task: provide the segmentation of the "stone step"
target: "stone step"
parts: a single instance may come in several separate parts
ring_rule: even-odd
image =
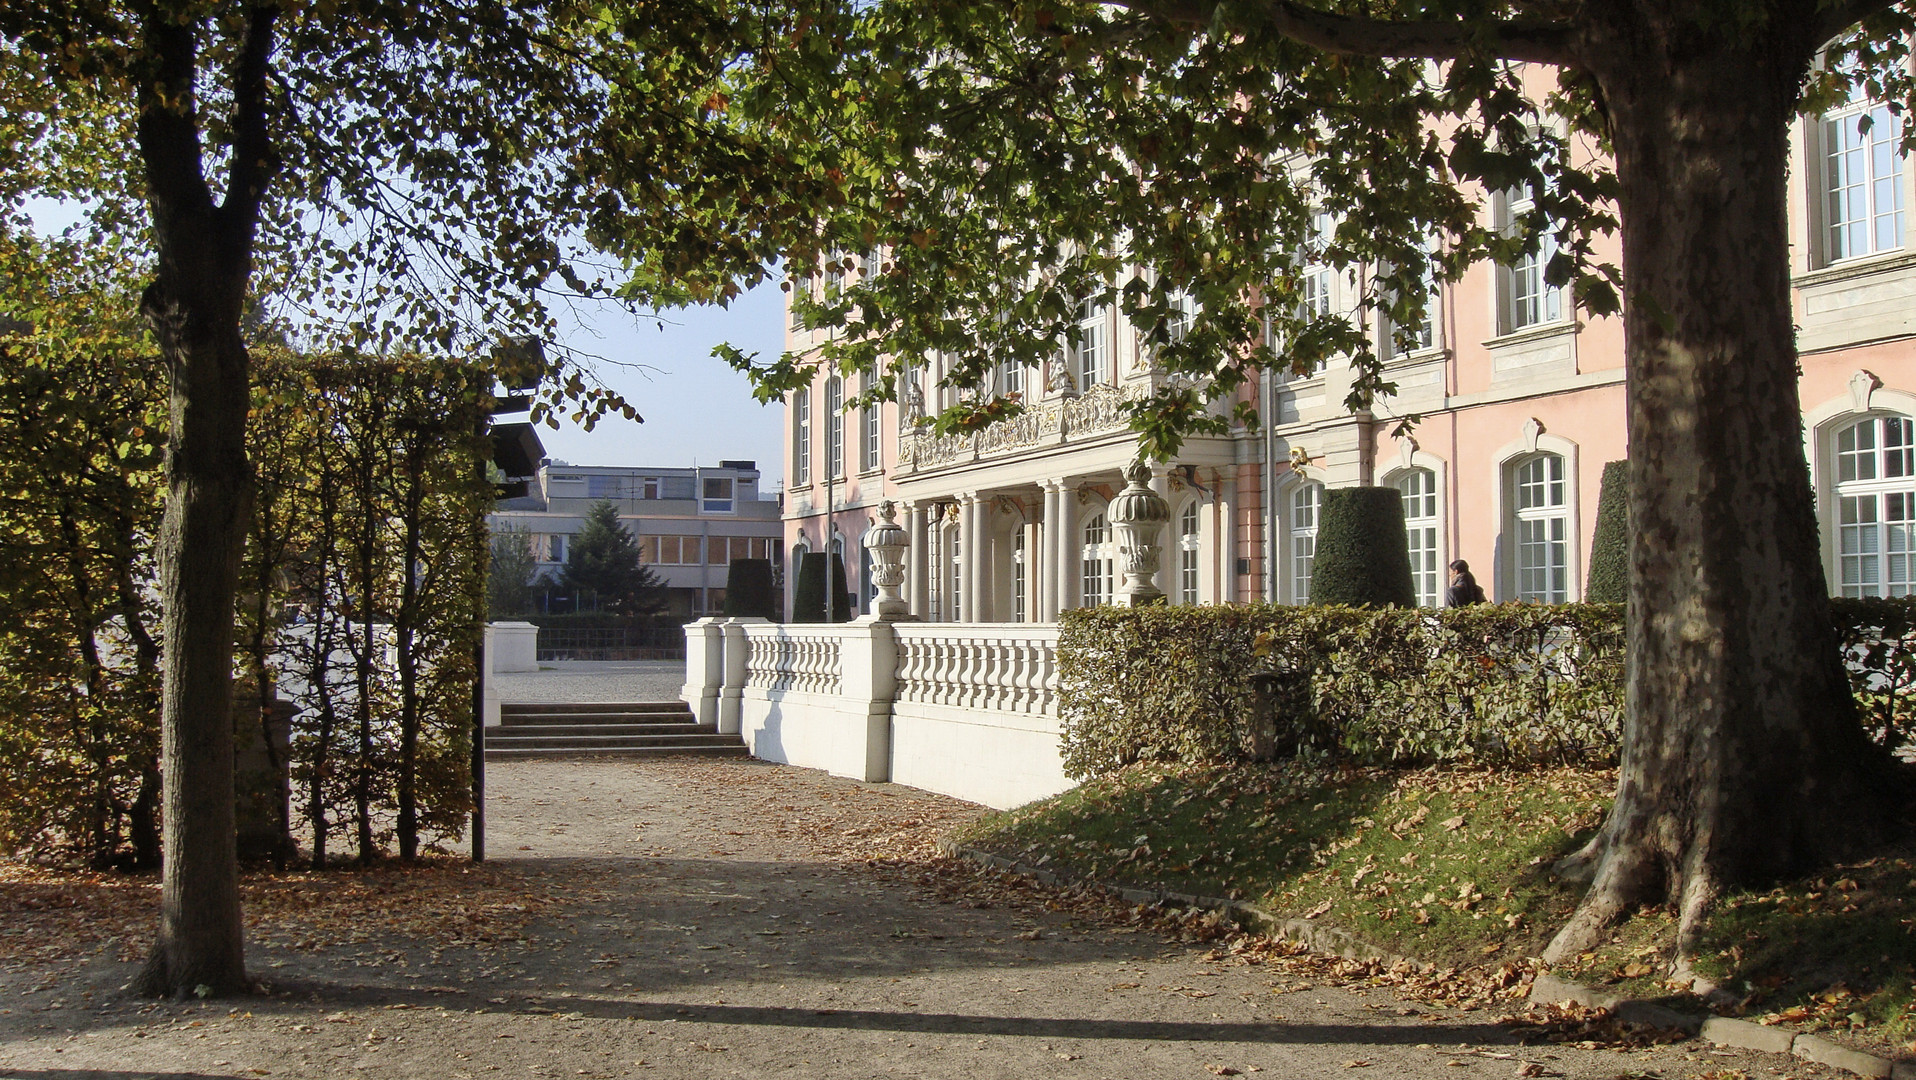
[[[593,713],[636,714],[664,713],[674,714],[688,710],[684,701],[571,703],[537,703],[533,702],[501,703],[501,716]]]
[[[586,749],[561,749],[537,747],[519,747],[497,748],[489,741],[486,750],[486,760],[495,761],[522,759],[561,759],[607,757],[631,758],[714,757],[748,757],[748,750],[742,743],[710,746],[646,746]]]
[[[634,722],[600,722],[598,718],[587,715],[570,717],[567,723],[517,723],[507,720],[500,725],[488,729],[489,735],[496,734],[510,737],[581,736],[630,734],[683,734],[712,731],[711,727],[700,727],[689,714],[680,719]]]
[[[579,735],[519,734],[499,731],[495,728],[487,732],[486,740],[488,748],[494,747],[595,748],[623,746],[720,745],[743,744],[737,735],[722,736],[708,729],[694,729],[690,731],[673,733],[641,732],[622,732]]]

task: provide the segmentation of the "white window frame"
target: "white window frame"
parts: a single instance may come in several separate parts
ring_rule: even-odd
[[[1436,607],[1442,605],[1446,578],[1442,547],[1442,503],[1438,476],[1434,470],[1414,465],[1395,473],[1390,484],[1398,490],[1403,500],[1407,545],[1413,582],[1419,607]]]
[[[1900,150],[1902,120],[1883,103],[1862,99],[1823,115],[1815,125],[1818,163],[1815,172],[1821,215],[1820,243],[1824,266],[1899,250],[1905,247],[1905,205],[1903,157]],[[1870,118],[1869,131],[1862,131],[1864,116]]]
[[[1324,485],[1316,481],[1305,481],[1291,487],[1285,495],[1285,507],[1287,511],[1286,554],[1287,582],[1291,602],[1300,605],[1308,602]]]
[[[1026,540],[1026,531],[1022,523],[1013,527],[1009,549],[1012,622],[1023,623],[1028,621],[1028,574]]]
[[[1497,326],[1500,334],[1508,335],[1562,323],[1566,316],[1563,289],[1547,284],[1544,273],[1557,251],[1554,233],[1548,231],[1541,237],[1538,251],[1511,264],[1497,266]],[[1535,193],[1526,186],[1501,193],[1497,201],[1499,209],[1497,228],[1507,234],[1515,233],[1518,220],[1535,208]]]
[[[1577,594],[1571,576],[1577,539],[1570,507],[1570,489],[1575,482],[1564,456],[1545,451],[1524,456],[1510,463],[1506,471],[1511,511],[1512,596],[1520,602],[1552,604],[1569,602]]]
[[[1177,517],[1177,547],[1178,557],[1176,585],[1177,603],[1185,605],[1197,605],[1200,601],[1201,536],[1202,518],[1198,499],[1194,498],[1186,502]]]
[[[825,466],[827,476],[835,479],[845,477],[844,433],[844,388],[842,379],[834,374],[826,381],[824,406],[825,418]]]
[[[863,428],[862,453],[862,470],[866,472],[877,472],[882,466],[881,422],[882,418],[882,405],[874,400],[862,409]],[[868,373],[863,380],[865,394],[870,394],[872,387],[872,378]]]
[[[1079,527],[1079,537],[1081,541],[1080,576],[1080,591],[1081,607],[1092,607],[1112,603],[1115,597],[1115,546],[1112,540],[1112,531],[1104,509],[1100,508],[1086,517]]]
[[[1901,414],[1879,413],[1858,417],[1837,427],[1829,436],[1830,477],[1834,494],[1832,510],[1836,560],[1835,594],[1846,597],[1903,597],[1916,593],[1916,420]]]
[[[700,481],[700,512],[708,514],[735,514],[737,487],[736,479],[731,477],[702,477]],[[712,485],[722,484],[726,493],[722,496],[716,496],[711,493]]]
[[[1092,386],[1112,383],[1115,366],[1109,325],[1109,310],[1094,298],[1085,298],[1079,301],[1077,325],[1078,338],[1073,348],[1073,370],[1080,392],[1089,391]]]
[[[796,488],[810,483],[812,442],[811,391],[808,386],[795,392],[793,399],[793,445],[792,482]]]

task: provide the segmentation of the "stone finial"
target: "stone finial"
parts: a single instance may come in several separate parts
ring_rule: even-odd
[[[896,523],[896,506],[890,499],[880,501],[877,519],[862,536],[862,545],[870,553],[872,562],[872,580],[879,592],[873,603],[873,614],[881,619],[895,621],[910,619],[909,606],[899,593],[905,579],[905,552],[910,542],[906,530]]]
[[[1171,517],[1168,501],[1151,487],[1152,469],[1148,463],[1139,460],[1126,469],[1128,485],[1112,499],[1107,509],[1107,517],[1117,540],[1124,581],[1117,588],[1118,603],[1127,606],[1140,606],[1162,601],[1165,595],[1152,581],[1159,567],[1164,529]]]

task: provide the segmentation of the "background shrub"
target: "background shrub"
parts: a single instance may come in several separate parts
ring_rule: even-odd
[[[1310,581],[1311,604],[1414,607],[1417,599],[1409,564],[1401,492],[1392,487],[1350,487],[1324,490]]]
[[[1627,597],[1629,553],[1628,498],[1628,461],[1613,461],[1605,464],[1602,476],[1585,597],[1589,602],[1624,603]]]
[[[723,614],[732,617],[757,617],[770,619],[775,617],[777,599],[772,564],[769,559],[732,559],[728,568]]]
[[[1472,761],[1488,763],[1610,763],[1617,756],[1624,710],[1624,612],[1621,604],[1500,605],[1449,609],[1367,609],[1322,605],[1079,609],[1064,613],[1059,650],[1062,744],[1067,774],[1082,780],[1140,761],[1245,761],[1277,752],[1317,753],[1366,764]],[[1893,749],[1916,743],[1916,599],[1850,600],[1832,600],[1832,619],[1866,725],[1880,744]]]

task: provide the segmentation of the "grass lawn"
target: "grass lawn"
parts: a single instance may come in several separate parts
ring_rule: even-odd
[[[955,839],[993,853],[1108,883],[1244,900],[1284,917],[1309,917],[1349,931],[1382,949],[1450,967],[1536,955],[1572,910],[1580,893],[1551,876],[1550,865],[1588,840],[1608,809],[1615,773],[1588,769],[1482,770],[1313,769],[1284,763],[1264,766],[1135,766],[1046,801],[985,817]],[[1741,999],[1740,1015],[1855,1036],[1876,1048],[1916,1053],[1916,850],[1905,848],[1766,892],[1730,895],[1720,903],[1697,960],[1698,970]],[[1646,909],[1620,928],[1605,947],[1577,959],[1563,974],[1644,997],[1683,996],[1667,984],[1675,921],[1667,909]]]

